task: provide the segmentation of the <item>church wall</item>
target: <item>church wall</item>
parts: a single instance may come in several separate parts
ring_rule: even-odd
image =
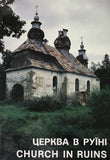
[[[19,84],[23,86],[24,90],[24,99],[31,96],[31,80],[32,82],[30,75],[31,69],[23,69],[25,70],[11,71],[6,73],[6,94],[7,98],[10,98],[13,86],[17,84]]]
[[[65,74],[62,74],[58,72],[49,71],[45,70],[38,69],[34,69],[32,70],[33,74],[33,87],[34,85],[35,89],[34,88],[32,89],[33,91],[32,90],[33,97],[39,97],[48,95],[53,96],[58,98],[60,97],[61,99],[61,95],[63,97],[65,97],[67,93],[66,92],[67,88],[66,87],[67,82]],[[57,77],[57,88],[55,91],[53,88],[53,78],[56,77]]]
[[[33,96],[35,97],[39,97],[47,95],[51,95],[55,96],[60,97],[61,100],[65,100],[69,97],[73,99],[75,98],[75,94],[78,92],[75,92],[75,80],[76,78],[79,79],[79,93],[88,91],[87,90],[87,82],[89,79],[90,83],[90,91],[92,91],[94,87],[95,88],[100,88],[100,85],[98,80],[97,82],[97,78],[90,77],[82,75],[80,75],[73,73],[59,73],[51,71],[42,70],[38,69],[33,69],[33,85],[35,86],[35,90],[33,87]],[[53,87],[53,77],[56,76],[58,82],[57,91],[54,91],[52,87]]]
[[[66,75],[68,78],[68,82],[67,89],[68,87],[67,94],[70,95],[70,94],[75,92],[75,80],[78,79],[79,79],[79,91],[82,92],[86,91],[87,89],[87,83],[88,79],[90,82],[90,86],[91,90],[94,88],[100,88],[99,81],[97,81],[97,78],[85,76],[84,75],[80,75],[71,73],[67,73]]]
[[[57,78],[58,83],[57,90],[58,91],[60,87],[60,82],[59,84],[60,80],[60,76],[59,73],[51,71],[44,70],[38,69],[34,69],[32,70],[33,74],[33,79],[32,77],[33,81],[33,84],[35,88],[35,90],[33,87],[33,96],[35,97],[39,97],[48,95],[52,95],[51,96],[55,94],[53,93],[57,93],[53,91],[53,77],[56,76]]]
[[[92,91],[92,88],[99,88],[99,81],[96,81],[96,78],[89,77],[72,73],[61,73],[50,71],[40,69],[36,69],[32,68],[34,69],[26,69],[15,71],[7,72],[6,76],[6,80],[7,84],[6,83],[7,88],[6,91],[7,97],[10,97],[13,86],[17,84],[21,84],[23,86],[24,90],[24,99],[29,99],[33,97],[39,97],[48,95],[52,96],[60,97],[61,100],[65,100],[69,97],[72,99],[74,99],[75,95],[75,80],[76,78],[79,79],[79,92],[85,92],[87,89],[87,82],[89,79],[90,83],[90,87]],[[53,77],[56,76],[57,78],[57,90],[53,90]]]
[[[82,99],[81,101],[85,100],[83,99],[85,95],[86,96],[87,94],[87,81],[90,81],[90,94],[92,90],[97,88],[98,90],[100,87],[100,82],[101,81],[97,80],[97,78],[85,76],[84,75],[80,75],[71,73],[68,73],[66,74],[67,78],[67,98],[69,102],[69,100],[72,101],[76,101],[76,100],[80,101],[80,99]],[[78,79],[79,81],[79,92],[75,91],[75,80]]]
[[[58,96],[59,94],[62,83],[61,76],[59,73],[51,71],[44,70],[38,69],[22,69],[24,70],[13,71],[7,72],[6,75],[6,92],[7,98],[10,97],[12,90],[13,86],[17,84],[21,84],[23,86],[24,90],[24,99],[26,99],[34,97],[39,97],[43,96],[50,95]],[[53,77],[56,76],[58,81],[57,89],[55,92],[53,89]]]

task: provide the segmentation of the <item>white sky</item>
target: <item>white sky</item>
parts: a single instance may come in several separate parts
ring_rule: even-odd
[[[45,38],[48,39],[50,45],[54,46],[53,43],[56,38],[57,38],[58,34],[58,30],[65,28],[69,30],[68,33],[72,45],[70,51],[75,57],[78,55],[78,50],[80,46],[81,36],[83,36],[84,44],[87,51],[87,55],[89,59],[89,63],[91,63],[91,61],[97,62],[101,62],[102,61],[105,54],[109,54],[110,52],[110,0],[16,0],[12,5],[14,12],[20,16],[22,20],[25,20],[27,24],[25,25],[24,29],[28,31],[31,27],[31,20],[32,22],[36,10],[34,6],[39,5],[38,11],[39,13],[40,20],[42,23],[42,30],[43,30],[45,34]],[[13,51],[21,45],[27,38],[27,33],[25,33],[20,39],[10,38],[4,38],[5,42],[6,48],[12,51]]]

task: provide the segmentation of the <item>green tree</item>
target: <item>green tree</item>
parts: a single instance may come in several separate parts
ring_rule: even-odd
[[[7,50],[2,53],[3,64],[2,62],[2,67],[4,70],[8,68],[11,61],[12,56],[12,52],[9,50]]]
[[[15,1],[13,0],[1,0],[0,3],[0,51],[2,52],[4,48],[3,40],[2,40],[5,36],[9,37],[10,36],[18,38],[25,32],[22,28],[25,24],[25,21],[20,20],[20,18],[17,14],[16,16],[15,12],[11,9],[10,4],[11,4]]]
[[[103,59],[102,64],[98,63],[96,65],[93,61],[91,68],[91,69],[96,75],[100,80],[100,84],[101,88],[105,88],[107,86],[105,85],[110,85],[110,63],[109,56],[107,53],[104,57],[104,61]]]
[[[3,100],[5,97],[5,73],[3,68],[1,64],[0,65],[0,100]]]
[[[103,67],[107,70],[109,70],[110,66],[110,63],[109,56],[110,55],[106,54],[103,61],[102,60]]]
[[[96,63],[95,62],[91,62],[91,64],[90,71],[94,73],[95,73],[96,70],[101,67],[101,66],[100,62]]]
[[[0,52],[2,52],[4,48],[4,45],[2,40],[0,40]]]
[[[5,69],[7,69],[11,60],[11,55],[12,55],[10,51],[9,50],[5,50],[5,48],[3,38],[6,37],[11,37],[9,36],[13,37],[18,38],[25,32],[23,28],[24,24],[25,26],[25,21],[19,19],[21,18],[17,15],[15,13],[10,6],[15,0],[0,0],[0,53],[2,53],[3,63],[4,64],[0,64],[0,99],[3,99],[5,94]]]
[[[88,104],[91,108],[92,109],[92,113],[95,119],[95,123],[96,127],[103,128],[109,128],[110,130],[110,120],[109,122],[110,114],[110,86],[106,86],[105,88],[100,91],[98,90],[94,90],[91,94],[91,95],[88,99]]]

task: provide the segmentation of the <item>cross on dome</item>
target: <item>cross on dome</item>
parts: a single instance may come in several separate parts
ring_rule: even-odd
[[[36,10],[36,15],[38,15],[38,5],[35,6]]]
[[[81,37],[81,43],[80,48],[83,49],[84,49],[83,41],[83,37]]]
[[[81,37],[81,43],[83,43],[83,37]]]
[[[38,10],[38,5],[34,8],[36,8],[36,12],[34,17],[34,21],[31,22],[32,26],[33,27],[29,30],[28,34],[28,38],[30,39],[33,39],[43,41],[44,36],[44,32],[40,29],[42,28],[40,28],[42,23],[39,21]]]
[[[36,5],[35,9],[36,7],[36,12],[34,18],[35,21],[39,21],[38,10],[38,5]]]

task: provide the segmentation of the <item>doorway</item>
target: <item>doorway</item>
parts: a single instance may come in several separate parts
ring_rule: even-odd
[[[24,99],[24,89],[22,85],[18,84],[17,84],[13,86],[11,96],[13,100],[17,102],[18,101],[23,101]]]

